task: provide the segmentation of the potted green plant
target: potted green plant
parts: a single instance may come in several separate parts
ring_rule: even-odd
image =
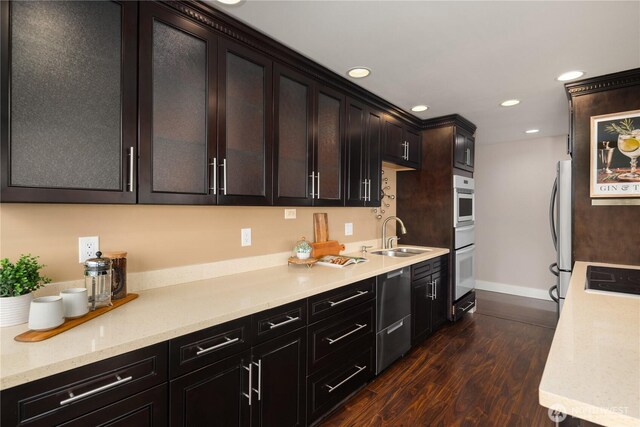
[[[40,270],[45,266],[38,263],[38,257],[30,254],[26,255],[22,254],[15,264],[11,263],[8,258],[0,259],[0,327],[9,326],[20,324],[28,321],[29,310],[30,304],[33,298],[32,292],[51,282],[51,279],[40,274]]]

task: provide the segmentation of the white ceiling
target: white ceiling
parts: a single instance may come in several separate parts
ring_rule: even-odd
[[[354,82],[407,111],[415,104],[428,104],[429,111],[414,114],[422,119],[457,113],[477,124],[477,143],[485,144],[568,134],[567,102],[563,85],[554,79],[562,72],[578,69],[586,72],[585,78],[640,67],[640,1],[416,1],[286,1],[248,0],[234,6],[223,5],[213,0],[206,1],[335,72],[344,75],[351,66],[363,65],[372,69],[371,76]],[[509,108],[500,107],[499,102],[511,98],[521,99],[521,105]],[[540,128],[540,133],[530,136],[523,132],[530,128]]]

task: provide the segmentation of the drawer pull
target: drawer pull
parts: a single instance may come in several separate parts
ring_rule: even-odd
[[[401,320],[392,326],[387,330],[387,334],[390,334],[402,327],[404,324],[404,320]]]
[[[368,293],[368,291],[362,290],[356,292],[358,293],[356,294],[341,300],[337,301],[338,302],[328,301],[331,307],[332,307],[343,303]]]
[[[68,392],[70,398],[60,401],[60,406],[72,403],[78,400],[98,393],[117,386],[121,384],[125,383],[133,379],[133,377],[129,376],[125,378],[122,378],[118,375],[116,375],[117,380],[113,382],[86,392],[79,395],[74,395],[72,391]]]
[[[270,329],[272,329],[291,323],[295,321],[300,320],[300,318],[299,316],[293,317],[288,315],[286,316],[288,320],[278,323],[268,322],[269,326],[270,324]]]
[[[463,307],[457,309],[463,312],[464,312],[471,308],[475,303],[475,301],[471,301],[464,307]]]
[[[233,339],[227,338],[229,337],[224,337],[226,341],[220,344],[214,345],[214,346],[203,349],[201,346],[197,346],[198,351],[196,353],[197,356],[208,353],[208,352],[221,348],[239,341],[239,338],[237,337]]]
[[[366,324],[356,324],[357,327],[349,332],[335,339],[325,338],[329,343],[331,345],[356,332],[366,327],[368,325]]]
[[[358,370],[354,373],[343,380],[334,386],[331,386],[327,384],[325,385],[328,389],[329,394],[330,393],[344,384],[354,377],[367,368],[367,366],[366,365],[361,367],[356,365],[355,366]]]

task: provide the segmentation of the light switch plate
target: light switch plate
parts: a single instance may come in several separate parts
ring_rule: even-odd
[[[287,219],[296,219],[296,209],[284,209],[284,218]]]
[[[252,242],[251,233],[251,228],[244,228],[242,229],[241,230],[241,246],[251,246]]]
[[[345,233],[344,231],[345,236],[349,236],[353,235],[353,224],[351,223],[345,223]]]

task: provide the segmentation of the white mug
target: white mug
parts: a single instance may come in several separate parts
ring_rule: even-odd
[[[32,301],[30,306],[28,327],[32,330],[39,331],[46,331],[58,327],[64,323],[64,310],[61,296],[48,296],[36,298]]]
[[[64,309],[64,318],[71,319],[81,317],[88,313],[88,296],[86,288],[72,288],[61,291],[60,295],[62,298]]]

